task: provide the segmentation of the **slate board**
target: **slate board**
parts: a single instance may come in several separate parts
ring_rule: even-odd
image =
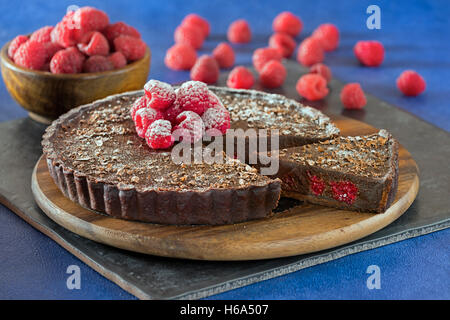
[[[343,246],[312,254],[267,260],[230,262],[213,262],[165,258],[134,253],[100,244],[86,239],[64,229],[48,218],[37,206],[32,195],[30,183],[33,168],[41,153],[40,141],[45,127],[28,118],[0,123],[0,201],[32,225],[50,237],[94,269],[140,299],[197,299],[288,273],[355,253],[450,227],[450,184],[448,164],[450,157],[450,134],[370,95],[367,96],[368,103],[364,111],[343,111],[339,98],[339,93],[343,84],[335,79],[330,84],[331,92],[326,100],[311,105],[328,114],[340,114],[366,122],[375,127],[388,129],[410,152],[420,168],[420,189],[417,198],[407,212],[389,226],[365,238]],[[294,89],[297,79],[304,70],[292,61],[287,61],[288,77],[284,88],[271,91],[283,94],[294,99],[300,99]],[[218,84],[225,84],[226,74],[223,74]]]

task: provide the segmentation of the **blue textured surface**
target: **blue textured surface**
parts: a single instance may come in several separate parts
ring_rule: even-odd
[[[228,24],[236,18],[247,18],[253,30],[255,40],[247,45],[236,46],[237,64],[250,64],[252,49],[265,46],[270,35],[272,18],[280,11],[291,10],[300,16],[304,23],[304,31],[298,40],[304,39],[319,23],[334,22],[341,30],[341,44],[338,50],[327,54],[326,62],[332,69],[334,76],[346,82],[360,82],[364,90],[450,132],[450,89],[448,83],[450,76],[450,36],[450,4],[445,1],[316,1],[172,1],[26,1],[16,2],[0,0],[0,44],[4,43],[18,34],[29,33],[43,25],[54,25],[61,17],[69,5],[90,5],[105,10],[113,21],[122,20],[138,28],[153,53],[150,77],[174,83],[188,79],[188,72],[172,72],[163,65],[164,52],[172,43],[173,30],[187,13],[196,12],[208,18],[212,22],[212,34],[200,52],[209,53],[219,41],[223,41]],[[214,299],[450,299],[450,279],[449,256],[450,229],[439,232],[356,254],[287,275],[237,289],[210,298]],[[0,204],[0,299],[133,299],[133,297],[97,273]],[[377,39],[384,43],[387,57],[381,68],[364,68],[359,66],[352,53],[353,43],[363,39]],[[402,70],[413,68],[423,75],[427,82],[427,91],[418,98],[405,98],[395,88],[395,80]],[[0,81],[0,122],[26,116],[26,112],[14,102]],[[382,29],[372,31],[365,27],[366,9],[371,3],[381,6]],[[70,290],[66,288],[67,267],[73,264],[80,266],[82,279],[81,290]],[[366,286],[366,270],[369,265],[378,265],[381,270],[381,290],[369,290]]]

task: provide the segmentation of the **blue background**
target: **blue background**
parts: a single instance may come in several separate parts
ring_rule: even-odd
[[[289,10],[302,17],[304,25],[299,41],[310,34],[320,23],[329,22],[336,24],[342,33],[339,49],[327,54],[325,63],[330,66],[335,77],[346,82],[359,82],[365,91],[414,114],[446,131],[450,131],[450,54],[450,6],[448,1],[326,1],[322,0],[308,1],[194,1],[105,1],[8,1],[0,0],[0,44],[5,43],[18,34],[27,34],[45,25],[54,25],[60,20],[69,5],[91,5],[106,11],[112,22],[123,21],[136,27],[152,50],[153,56],[150,77],[173,83],[188,80],[188,72],[173,72],[163,65],[164,52],[173,44],[173,31],[187,13],[196,12],[211,21],[212,33],[199,53],[210,53],[217,43],[224,40],[228,24],[238,18],[248,19],[253,32],[253,40],[250,44],[236,46],[237,64],[250,64],[253,50],[267,45],[273,19],[280,11]],[[210,299],[450,299],[450,279],[449,256],[450,230],[445,230],[349,256],[313,267],[210,297]],[[135,299],[130,295],[97,273],[38,231],[31,227],[6,208],[0,205],[0,299]],[[357,40],[375,39],[382,41],[386,50],[386,58],[381,68],[362,68],[353,56],[352,49]],[[405,98],[396,88],[395,80],[404,69],[415,69],[427,80],[427,91],[417,98]],[[0,81],[0,122],[26,116],[26,112],[15,103],[6,91],[4,84]],[[73,264],[81,266],[82,290],[68,290],[66,286],[66,268]],[[372,3],[381,7],[381,30],[369,30],[366,26],[366,9]],[[366,286],[368,265],[378,265],[381,270],[381,290],[369,290]]]

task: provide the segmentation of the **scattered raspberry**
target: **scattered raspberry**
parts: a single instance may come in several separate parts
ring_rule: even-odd
[[[133,27],[123,22],[116,22],[116,23],[108,25],[103,31],[103,33],[111,45],[112,43],[113,45],[113,40],[119,36],[122,35],[126,35],[131,36],[137,38],[141,38],[141,36],[139,32]]]
[[[130,36],[125,35],[121,35],[114,39],[114,46],[116,50],[122,52],[125,57],[126,57],[128,61],[134,61],[143,58],[146,52],[147,47],[145,43],[141,39]]]
[[[98,72],[102,72],[111,70],[115,69],[112,63],[107,57],[98,55],[95,55],[90,57],[84,62],[83,67],[83,72],[89,72],[87,73]]]
[[[54,27],[52,26],[45,26],[33,32],[31,36],[30,35],[30,40],[35,41],[42,43],[46,43],[51,42],[51,32],[53,31]]]
[[[321,44],[323,49],[326,51],[331,51],[335,50],[338,46],[339,42],[339,30],[334,24],[328,23],[320,25],[313,33],[312,36],[313,37],[319,40]]]
[[[183,111],[191,111],[197,113],[198,115],[202,115],[206,109],[210,107],[210,96],[208,88],[206,84],[202,82],[198,81],[187,81],[180,86],[176,91],[177,98],[175,104],[180,105]]]
[[[285,68],[281,62],[276,60],[272,60],[265,64],[260,73],[260,80],[262,85],[267,88],[278,88],[284,83],[287,73]]]
[[[46,61],[46,50],[44,44],[34,41],[26,41],[15,51],[13,59],[16,64],[22,67],[35,70],[40,70],[43,66]]]
[[[50,68],[51,72],[56,74],[65,73],[77,73],[81,72],[83,67],[83,63],[85,59],[84,55],[80,52],[74,47],[69,47],[71,48],[64,49],[57,52],[52,58],[50,62]]]
[[[364,65],[373,67],[381,65],[384,59],[384,48],[381,42],[375,41],[358,41],[354,47],[354,53],[358,60]]]
[[[216,60],[212,56],[203,55],[198,59],[194,65],[191,70],[190,75],[191,80],[200,81],[208,84],[212,84],[217,82],[220,73],[219,66]]]
[[[16,36],[11,42],[8,48],[8,57],[12,59],[13,59],[15,53],[18,48],[24,43],[28,40],[28,37],[24,35],[18,35],[20,36]]]
[[[95,31],[87,34],[83,39],[81,43],[78,43],[78,49],[85,54],[89,56],[98,55],[106,56],[109,52],[109,44],[107,40],[104,35],[97,31]]]
[[[329,67],[322,63],[316,63],[309,68],[309,73],[318,74],[322,75],[325,79],[326,79],[327,83],[332,79],[332,75],[331,71]]]
[[[358,189],[355,184],[349,181],[341,181],[339,182],[330,182],[331,190],[332,188],[333,197],[335,200],[347,203],[349,205],[350,205],[354,202],[356,198],[358,193]]]
[[[208,21],[204,18],[196,14],[188,14],[183,20],[181,24],[184,25],[191,25],[195,26],[200,27],[203,33],[204,38],[208,37],[210,32],[210,25]]]
[[[246,43],[250,42],[251,38],[251,30],[249,25],[247,21],[243,19],[233,21],[230,25],[227,32],[227,36],[228,40],[232,43]]]
[[[181,25],[176,28],[174,35],[174,39],[175,43],[181,43],[186,44],[191,46],[195,49],[198,49],[202,47],[204,39],[204,35],[202,30],[200,27],[193,25]]]
[[[206,133],[210,136],[217,136],[225,134],[227,130],[231,127],[230,115],[227,109],[221,104],[220,104],[206,110],[202,117],[203,122],[205,126]]]
[[[220,68],[229,68],[233,66],[235,62],[235,54],[233,49],[229,44],[225,42],[221,42],[221,43],[217,45],[215,49],[213,51],[213,56],[216,60],[218,63]]]
[[[290,12],[285,11],[277,15],[273,21],[272,27],[275,32],[281,32],[286,33],[294,37],[301,33],[303,24],[300,18]]]
[[[51,33],[51,41],[60,44],[62,47],[67,48],[76,45],[75,32],[75,26],[73,20],[74,10],[65,15],[61,21],[54,27]]]
[[[280,51],[281,55],[286,58],[290,57],[294,51],[296,46],[296,43],[293,37],[286,33],[283,33],[277,32],[270,37],[269,42],[269,47],[274,48]]]
[[[164,61],[167,67],[174,70],[188,70],[192,68],[195,63],[197,59],[197,54],[195,50],[192,46],[184,44],[176,44],[167,50]]]
[[[147,143],[150,148],[155,149],[165,149],[171,147],[174,143],[174,139],[171,133],[172,127],[170,121],[160,119],[153,122],[148,128],[145,134],[145,138]]]
[[[341,101],[346,109],[359,109],[363,108],[366,104],[366,98],[364,93],[361,87],[358,83],[350,83],[346,85],[345,85],[342,90],[340,95]]]
[[[141,97],[140,97],[135,101],[130,109],[130,112],[132,120],[135,121],[135,115],[138,110],[142,108],[146,108],[146,102],[147,100],[145,95]]]
[[[426,83],[422,76],[416,72],[412,70],[406,70],[398,77],[396,82],[398,88],[401,92],[407,96],[416,96],[420,94],[424,91],[426,87]]]
[[[326,185],[324,181],[320,178],[315,175],[308,175],[308,177],[310,181],[310,189],[314,195],[318,196],[322,194],[324,192]]]
[[[74,12],[73,17],[73,21],[75,29],[82,30],[85,32],[90,31],[104,30],[109,24],[109,18],[107,14],[103,11],[92,7],[82,7]]]
[[[135,125],[136,131],[139,137],[144,138],[147,130],[150,125],[155,121],[161,119],[163,119],[164,115],[163,113],[157,110],[149,108],[144,107],[137,110],[136,110],[134,118]],[[140,103],[142,104],[142,100]],[[146,99],[141,99],[144,100]]]
[[[49,42],[45,42],[47,43],[43,43],[46,51],[46,62],[50,62],[51,58],[55,55],[54,54],[60,50],[65,49],[57,43]]]
[[[324,58],[324,52],[320,42],[317,38],[308,37],[300,43],[297,55],[297,61],[305,66],[310,66],[316,63],[322,62]]]
[[[281,61],[282,57],[280,52],[277,49],[273,48],[260,48],[255,50],[252,57],[252,61],[255,68],[260,73],[262,69],[266,63],[272,60],[274,60]]]
[[[127,62],[127,61],[124,55],[119,51],[118,51],[109,55],[108,58],[113,65],[115,70],[123,67],[126,66]]]
[[[318,74],[306,74],[301,76],[298,81],[296,85],[296,89],[299,94],[308,100],[313,101],[322,99],[328,95],[329,91],[327,87],[327,83],[325,78]]]
[[[227,81],[227,86],[231,88],[242,89],[250,89],[254,84],[254,80],[253,73],[248,69],[242,66],[237,66],[229,73]]]
[[[147,106],[154,109],[163,111],[173,104],[176,98],[176,94],[174,89],[170,84],[156,80],[151,80],[146,83],[144,87],[144,91],[147,97],[148,97],[148,101]]]
[[[175,140],[183,141],[187,142],[194,143],[202,139],[205,130],[205,126],[201,118],[198,114],[191,111],[184,111],[176,117],[176,121],[177,125],[174,127],[173,134]]]

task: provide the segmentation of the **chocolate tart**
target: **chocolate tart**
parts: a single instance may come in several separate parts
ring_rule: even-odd
[[[380,130],[378,133],[364,136],[340,137],[326,141],[299,147],[279,150],[279,171],[271,178],[278,178],[282,180],[282,195],[315,204],[357,211],[380,213],[385,211],[393,201],[397,190],[398,178],[398,142],[385,130]]]

